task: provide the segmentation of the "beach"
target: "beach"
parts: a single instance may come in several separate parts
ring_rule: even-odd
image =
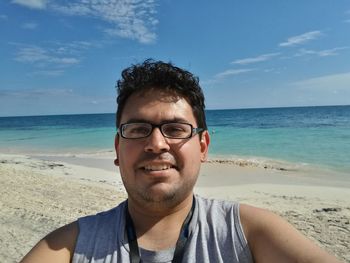
[[[118,169],[113,164],[113,153],[109,152],[104,154],[99,153],[86,155],[54,156],[7,154],[0,154],[0,178],[1,182],[0,199],[1,214],[0,219],[0,262],[18,262],[40,238],[60,226],[73,221],[82,216],[92,214],[109,209],[115,206],[126,198],[126,193],[123,187]],[[319,176],[312,174],[306,174],[296,171],[288,171],[272,168],[256,167],[234,163],[211,160],[202,166],[195,193],[206,197],[230,200],[262,207],[275,212],[283,217],[308,237],[344,262],[350,262],[350,182],[345,178],[335,178],[331,176]]]

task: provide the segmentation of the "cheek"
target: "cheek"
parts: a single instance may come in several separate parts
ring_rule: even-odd
[[[185,145],[181,150],[181,156],[183,156],[183,161],[188,165],[194,169],[197,165],[200,165],[201,161],[201,154],[200,147],[199,143],[190,143],[192,144]]]
[[[134,146],[133,145],[129,143],[127,144],[120,144],[119,149],[118,157],[119,161],[119,165],[121,170],[129,169],[135,161],[137,156],[138,156],[137,151],[137,149],[140,147]]]

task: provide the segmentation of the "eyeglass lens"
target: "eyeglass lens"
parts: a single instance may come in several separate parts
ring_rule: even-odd
[[[141,138],[149,136],[152,133],[153,127],[160,127],[161,132],[165,137],[172,138],[187,138],[191,136],[192,132],[192,127],[190,124],[182,123],[165,123],[159,126],[146,123],[130,123],[122,125],[122,133],[123,137],[128,138]]]

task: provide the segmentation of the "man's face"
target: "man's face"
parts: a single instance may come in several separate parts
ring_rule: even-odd
[[[201,163],[206,160],[209,141],[209,136],[207,131],[203,132],[201,141],[198,134],[188,139],[170,139],[164,137],[158,128],[155,128],[149,137],[138,139],[127,139],[117,136],[115,146],[118,159],[117,163],[119,166],[123,182],[130,198],[139,203],[144,204],[173,205],[182,201],[191,194],[198,175]],[[197,127],[197,123],[193,114],[192,109],[187,100],[182,97],[156,89],[152,89],[143,93],[138,93],[131,95],[127,101],[122,114],[120,123],[141,122],[146,122],[154,124],[161,124],[167,122],[185,122]]]

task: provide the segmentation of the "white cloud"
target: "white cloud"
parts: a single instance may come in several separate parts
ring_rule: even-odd
[[[33,30],[37,28],[38,26],[38,24],[34,22],[28,22],[23,24],[22,23],[22,28],[25,29]]]
[[[350,48],[348,47],[337,47],[335,48],[329,49],[317,51],[313,50],[301,49],[294,55],[296,56],[313,55],[315,55],[320,57],[335,56],[340,54],[337,51],[348,49]]]
[[[107,34],[113,37],[117,36],[118,37],[136,40],[142,43],[152,43],[156,41],[157,36],[154,30],[159,21],[155,18],[156,12],[156,8],[155,0],[80,0],[69,1],[49,0],[12,0],[12,3],[35,9],[45,9],[57,12],[62,14],[74,16],[80,16],[96,18],[105,21],[108,25],[102,30]]]
[[[63,75],[66,69],[80,64],[84,58],[84,54],[90,47],[100,47],[99,43],[84,41],[74,41],[65,43],[57,42],[46,42],[41,45],[29,45],[21,43],[11,42],[8,44],[15,46],[16,49],[14,57],[15,61],[28,64],[32,66],[32,71],[27,73],[28,76],[58,76]]]
[[[334,93],[334,92],[345,91],[350,91],[350,72],[346,72],[348,73],[343,73],[327,75],[308,79],[297,82],[292,83],[293,86],[296,86],[302,89],[309,90],[330,91]]]
[[[219,73],[214,76],[217,78],[223,78],[228,76],[237,75],[253,71],[255,69],[230,69],[228,70],[227,70],[223,72]]]
[[[75,41],[71,42],[63,42],[65,43],[58,42],[50,43],[52,47],[52,51],[57,54],[68,55],[77,55],[92,47],[100,47],[100,44],[86,41]]]
[[[52,97],[59,96],[69,96],[73,94],[73,90],[71,89],[57,89],[54,88],[50,89],[26,89],[8,90],[4,90],[0,91],[0,95],[10,97],[35,97],[33,98],[40,96],[54,96]]]
[[[113,112],[115,105],[115,98],[112,96],[89,96],[77,92],[71,89],[61,88],[21,88],[9,90],[0,90],[0,116],[42,115],[55,114],[93,113],[98,113]],[[94,100],[97,103],[93,103]]]
[[[30,46],[21,46],[17,51],[16,55],[15,60],[19,62],[32,64],[37,67],[41,68],[45,67],[47,69],[44,71],[33,72],[34,75],[50,75],[54,76],[62,73],[60,68],[70,66],[81,63],[80,62],[79,58],[75,57],[68,53],[68,51],[63,52],[60,49],[48,48],[45,49],[39,46],[32,45]]]
[[[269,54],[264,54],[256,57],[250,58],[241,59],[237,60],[231,62],[231,64],[234,64],[245,65],[260,62],[266,61],[269,60],[274,57],[279,55],[281,53],[267,53]]]
[[[79,59],[70,57],[65,57],[61,58],[54,58],[53,62],[57,62],[61,64],[67,64],[65,65],[74,64],[78,64],[80,62]]]
[[[126,27],[122,29],[114,29],[116,28],[110,29],[106,29],[105,32],[109,35],[113,37],[114,36],[118,36],[124,38],[135,39],[141,42],[142,43],[150,43],[154,42],[156,38],[156,34],[154,33],[148,32],[148,30],[144,25],[140,24],[138,25],[134,25]]]
[[[307,42],[318,38],[322,36],[323,34],[320,32],[322,31],[311,31],[297,36],[295,36],[288,38],[286,42],[283,42],[279,44],[279,46],[284,47],[294,46],[297,45],[302,44]]]
[[[14,0],[11,2],[17,4],[34,9],[45,9],[47,5],[47,0]]]
[[[222,72],[218,73],[211,78],[206,80],[200,80],[200,84],[203,86],[212,85],[222,81],[227,77],[232,76],[234,76],[250,72],[256,70],[254,69],[229,69]]]
[[[146,0],[142,1],[138,0],[76,0],[63,3],[59,1],[53,2],[49,2],[48,8],[57,12],[73,16],[81,16],[97,18],[107,22],[110,26],[104,29],[104,32],[111,36],[116,36],[129,39],[133,39],[143,43],[152,43],[156,41],[155,27],[158,23],[158,21],[155,17],[156,12],[155,5],[155,0]]]
[[[38,76],[36,75],[44,76],[55,77],[60,76],[64,74],[64,70],[60,70],[56,69],[57,70],[44,70],[36,71],[29,73],[29,76]]]
[[[40,61],[46,61],[50,59],[50,57],[47,53],[47,51],[42,48],[35,46],[31,46],[27,47],[24,47],[19,49],[16,55],[15,61],[24,62],[34,63]]]

